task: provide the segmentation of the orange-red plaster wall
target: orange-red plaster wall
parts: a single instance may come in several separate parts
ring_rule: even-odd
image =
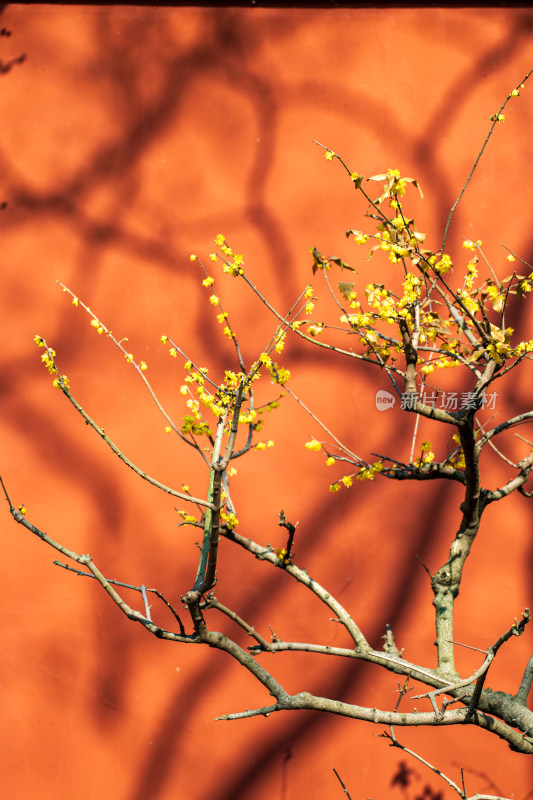
[[[69,548],[91,555],[107,577],[158,588],[176,603],[195,575],[195,530],[177,527],[176,500],[160,493],[121,464],[53,387],[33,342],[35,333],[47,338],[79,401],[130,459],[163,483],[206,494],[200,461],[171,435],[130,365],[55,283],[66,283],[148,368],[147,374],[173,418],[183,413],[181,361],[170,359],[159,338],[167,333],[196,364],[209,366],[217,379],[235,363],[229,341],[222,340],[194,252],[207,262],[221,231],[245,258],[250,280],[285,314],[311,278],[310,246],[356,265],[362,283],[385,280],[390,270],[379,257],[367,264],[344,232],[364,225],[363,208],[338,162],[328,163],[314,139],[342,155],[351,169],[367,177],[393,167],[421,181],[424,203],[412,193],[412,207],[433,248],[488,130],[490,116],[533,64],[533,12],[526,9],[401,9],[305,10],[8,5],[1,14],[0,58],[4,65],[24,54],[26,58],[0,77],[0,201],[2,293],[1,473],[15,506],[25,503],[28,519]],[[123,616],[96,583],[53,566],[54,552],[11,521],[4,505],[1,528],[2,659],[1,795],[4,800],[90,800],[107,796],[120,800],[289,800],[343,796],[332,769],[337,768],[355,798],[415,798],[428,785],[447,798],[451,790],[411,760],[406,790],[392,780],[405,756],[364,723],[306,712],[229,722],[214,722],[216,715],[262,705],[271,700],[231,658],[217,652],[160,641]],[[282,507],[297,525],[296,560],[346,605],[376,648],[389,622],[407,659],[434,665],[431,590],[420,559],[434,572],[444,561],[459,518],[457,487],[362,484],[332,497],[326,489],[335,475],[302,445],[321,429],[286,397],[285,416],[272,414],[264,433],[276,446],[241,460],[234,492],[240,531],[262,543],[284,544],[277,516]],[[461,236],[483,240],[487,256],[499,271],[507,271],[502,242],[532,263],[533,96],[529,84],[497,130],[450,227],[449,250],[459,261]],[[513,498],[488,510],[486,527],[469,560],[458,605],[456,640],[486,649],[531,602],[531,510],[525,498]],[[293,373],[293,389],[353,451],[365,457],[372,451],[408,459],[413,418],[375,410],[375,391],[388,388],[386,378],[338,357],[328,360],[295,341],[283,357]],[[222,543],[217,596],[269,637],[269,624],[280,638],[347,646],[346,638],[325,609],[277,571]],[[532,787],[531,761],[480,730],[402,730],[400,739],[459,782],[462,765],[468,790],[524,798]],[[260,657],[292,693],[305,689],[355,703],[394,707],[396,679],[353,661],[297,654]],[[217,287],[249,363],[267,346],[275,321],[243,282],[217,275]],[[530,631],[507,645],[492,668],[489,685],[513,694],[532,649]],[[531,372],[497,387],[496,418],[531,408]],[[460,649],[457,663],[465,676],[479,664],[480,653]],[[229,623],[210,615],[211,625],[230,631]],[[425,427],[421,435],[438,441],[439,433]]]

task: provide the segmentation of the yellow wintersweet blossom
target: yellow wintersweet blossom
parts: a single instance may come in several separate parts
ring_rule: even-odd
[[[285,564],[290,564],[290,559],[288,556],[286,548],[276,548],[275,553],[276,553],[276,557]]]
[[[274,349],[277,353],[281,353],[284,349],[286,336],[286,332],[282,331],[279,328],[276,334],[277,337]]]
[[[56,388],[60,388],[68,390],[70,389],[70,385],[68,377],[65,375],[61,375],[60,377],[56,378],[52,381],[52,385]]]
[[[494,337],[487,348],[487,352],[491,358],[499,364],[503,363],[505,359],[513,355],[513,351],[508,342],[506,341],[501,341],[497,338]]]
[[[183,521],[182,523],[183,525],[192,524],[197,524],[197,521],[195,517],[191,515],[187,512],[182,510],[178,510],[178,514],[179,514]]]
[[[245,424],[252,423],[256,419],[257,413],[254,409],[250,411],[245,413],[241,413],[238,420],[240,424]]]
[[[526,352],[533,352],[533,339],[531,340],[522,342],[516,347],[515,352],[516,355],[519,356]]]
[[[419,467],[427,463],[427,464],[431,463],[434,459],[434,454],[432,450],[431,444],[427,441],[423,441],[420,447],[421,453],[420,457],[416,460],[415,464]]]
[[[360,469],[359,473],[355,476],[357,480],[374,480],[376,475],[383,471],[383,466],[382,462],[378,462],[373,465],[369,467]]]
[[[406,183],[401,177],[400,171],[397,169],[387,169],[387,175],[389,182],[388,190],[390,194],[401,196],[405,195],[406,187]],[[398,207],[395,201],[390,204],[394,207]]]
[[[309,450],[314,451],[319,451],[323,448],[320,442],[313,438],[313,439],[305,443],[305,447]]]
[[[329,150],[325,152],[325,159],[331,162],[333,159],[335,155],[335,154],[333,151]]]
[[[274,362],[270,362],[272,363],[266,365],[269,373],[274,382],[280,385],[284,385],[290,378],[291,374],[289,370],[279,365]]]
[[[233,258],[232,264],[226,263],[223,268],[224,272],[228,273],[234,276],[243,275],[243,268],[242,266],[244,258],[243,254],[233,254],[229,249],[227,250],[223,248],[223,252],[227,255]]]
[[[434,270],[438,273],[443,274],[447,273],[453,266],[452,261],[450,256],[446,254],[443,254],[439,261],[433,265]]]
[[[221,518],[229,530],[233,530],[238,524],[238,520],[234,512],[229,513],[221,512]]]
[[[412,305],[419,301],[420,297],[420,291],[421,281],[418,277],[411,273],[407,273],[403,285],[403,289],[404,289],[402,297],[398,303],[398,308],[404,308],[407,306]]]
[[[391,220],[391,224],[400,232],[404,230],[406,226],[405,219],[400,215]]]
[[[212,285],[214,282],[214,278],[210,276],[208,276],[202,281],[202,285],[205,287],[208,287]]]
[[[467,266],[468,274],[465,280],[465,288],[469,291],[471,291],[473,287],[474,281],[478,276],[478,271],[476,266],[477,262],[477,259],[472,259]]]
[[[47,368],[51,375],[55,371],[55,367],[53,359],[57,353],[51,348],[47,348],[45,352],[41,356],[41,360]],[[44,346],[44,341],[40,346]]]
[[[458,290],[457,296],[461,298],[462,304],[467,308],[470,313],[474,314],[479,311],[479,305],[466,291]],[[466,287],[470,289],[471,285],[468,277],[465,282]]]

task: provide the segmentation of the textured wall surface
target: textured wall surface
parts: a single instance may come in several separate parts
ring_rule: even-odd
[[[1,471],[15,506],[24,503],[30,520],[72,549],[90,553],[109,578],[157,587],[176,602],[195,577],[195,532],[177,526],[176,503],[125,469],[52,386],[32,340],[39,333],[54,347],[76,397],[133,461],[163,482],[205,493],[201,463],[164,432],[165,423],[125,360],[58,288],[57,279],[68,285],[149,367],[147,374],[172,415],[180,417],[182,370],[159,341],[165,332],[198,364],[208,364],[217,376],[234,363],[189,253],[209,254],[220,231],[245,258],[250,277],[276,307],[285,312],[310,280],[310,245],[356,265],[363,283],[387,277],[344,237],[346,229],[363,227],[362,208],[338,163],[329,164],[314,139],[342,154],[352,169],[369,176],[393,167],[420,180],[426,199],[412,198],[417,222],[432,244],[439,242],[447,216],[487,133],[490,116],[533,64],[533,11],[516,9],[420,9],[298,10],[57,6],[7,6],[1,14],[0,60],[27,58],[0,77],[0,197],[8,206],[0,213],[2,262]],[[393,781],[404,756],[362,723],[304,712],[228,723],[213,721],[217,715],[265,704],[270,698],[221,653],[159,641],[123,617],[96,584],[53,566],[54,553],[9,519],[6,506],[0,518],[2,609],[2,797],[11,800],[114,797],[118,800],[289,800],[343,796],[331,768],[341,773],[354,798],[415,798],[428,785],[450,797],[444,785],[412,761],[406,790]],[[318,432],[314,421],[291,403],[264,429],[277,445],[242,462],[234,492],[242,532],[263,543],[284,544],[277,513],[298,521],[295,559],[351,610],[375,647],[389,622],[407,659],[434,664],[431,590],[418,557],[434,571],[444,561],[459,517],[457,488],[364,483],[334,497],[326,491],[333,474],[302,444]],[[504,243],[532,264],[531,185],[533,102],[529,85],[499,127],[455,216],[450,233],[450,252],[459,258],[461,236],[482,240],[491,263],[505,272]],[[519,497],[489,509],[485,528],[465,569],[465,584],[458,602],[457,641],[486,649],[531,602],[531,505]],[[296,341],[283,359],[294,375],[293,389],[354,451],[408,455],[413,419],[376,410],[375,395],[387,379],[336,357],[329,361]],[[269,624],[281,638],[347,644],[328,612],[278,571],[253,562],[223,542],[217,596],[269,636]],[[533,782],[530,761],[480,730],[403,730],[400,738],[459,781],[463,765],[468,790],[525,798]],[[287,654],[262,658],[292,693],[304,689],[361,704],[395,705],[396,678],[353,662]],[[242,283],[225,281],[219,289],[250,362],[264,349],[276,323]],[[514,693],[532,647],[529,631],[501,651],[487,683]],[[498,393],[496,415],[531,408],[531,373],[526,370]],[[480,654],[466,649],[458,654],[462,675],[479,665]]]

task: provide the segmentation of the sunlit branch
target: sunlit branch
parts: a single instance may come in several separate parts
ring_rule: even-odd
[[[288,695],[273,705],[255,709],[227,714],[217,717],[218,720],[231,720],[242,719],[260,715],[267,716],[278,711],[299,710],[314,710],[377,724],[391,725],[403,727],[433,726],[437,727],[464,724],[467,720],[468,709],[464,708],[452,710],[447,709],[437,715],[433,712],[395,712],[355,705],[332,699],[313,695],[307,692],[301,692],[295,695]],[[533,753],[533,742],[511,727],[490,715],[478,712],[470,723],[493,733],[508,742],[512,749],[527,754]]]
[[[340,450],[348,455],[352,459],[354,464],[366,465],[366,462],[347,448],[311,410],[288,386],[285,386],[286,393],[292,397],[304,410],[324,431],[327,435],[331,437]]]
[[[420,481],[442,479],[453,480],[465,485],[465,477],[464,472],[448,465],[444,462],[438,462],[424,463],[419,466],[412,464],[403,464],[398,462],[397,466],[383,468],[379,475],[392,480],[413,480]],[[380,455],[376,454],[378,458],[389,458]]]
[[[354,184],[356,190],[360,191],[369,204],[377,213],[385,225],[390,221],[377,203],[371,199],[369,195],[366,193],[361,184]],[[338,160],[346,171],[350,176],[353,174],[342,158],[336,153],[334,153],[334,157]],[[313,139],[313,143],[317,144],[318,146],[331,153],[335,152],[323,144]]]
[[[465,192],[486,148],[495,128],[499,122],[499,118],[513,94],[509,94],[503,102],[498,113],[494,115],[494,119],[484,142],[480,150],[461,190],[449,213],[446,225],[445,226],[441,250],[444,251],[449,228],[454,213]],[[533,73],[531,69],[519,83],[516,88],[517,92]]]
[[[370,648],[364,636],[349,614],[337,600],[331,596],[329,592],[304,571],[292,563],[288,565],[283,565],[283,569],[290,575],[309,589],[334,613],[341,624],[345,627],[357,646],[362,651],[366,651]],[[251,539],[245,537],[233,530],[227,530],[222,533],[227,538],[235,542],[261,560],[267,561],[279,568],[282,564],[272,549],[262,547]]]
[[[79,564],[89,570],[94,577],[124,614],[130,619],[140,623],[156,637],[181,642],[195,642],[194,636],[179,634],[160,628],[144,615],[129,606],[118,593],[111,582],[100,572],[89,554],[81,555],[69,549],[55,540],[32,524],[20,511],[14,508],[8,495],[1,476],[0,482],[13,519],[48,545],[59,552],[67,558]]]
[[[43,338],[41,340],[48,351],[48,357],[53,365],[54,370],[57,377],[57,385],[63,393],[89,426],[101,437],[106,444],[118,457],[127,466],[144,480],[159,489],[165,493],[196,504],[205,507],[211,507],[209,500],[200,499],[171,488],[153,478],[138,467],[129,459],[125,455],[114,443],[100,426],[91,418],[83,408],[75,399],[68,388],[63,377],[60,373],[50,353],[50,349]]]
[[[468,331],[464,323],[450,299],[453,298],[453,302],[459,306],[464,316],[469,318],[478,333],[481,343],[486,344],[489,338],[474,315],[465,304],[463,299],[456,293],[451,288],[442,274],[438,273],[436,277],[437,281],[435,285],[436,289],[443,299],[451,315],[464,332]],[[473,345],[477,344],[475,337],[472,340],[467,334],[467,337]],[[438,285],[442,282],[446,292]]]
[[[528,456],[521,460],[517,466],[520,470],[519,474],[510,480],[503,486],[495,490],[486,490],[484,496],[484,501],[486,505],[509,495],[513,492],[521,489],[530,477],[533,466],[533,452]]]
[[[381,734],[385,737],[390,739],[390,746],[399,748],[403,752],[412,757],[437,775],[451,787],[455,791],[456,791],[463,800],[471,800],[466,798],[464,793],[455,782],[439,769],[415,751],[407,747],[398,741],[394,731],[394,726],[390,726],[390,734],[387,733]],[[493,799],[496,800],[506,800],[503,798]]]
[[[523,612],[520,622],[516,621],[512,627],[499,637],[495,644],[489,647],[484,660],[480,667],[466,679],[460,680],[445,687],[436,689],[424,694],[412,696],[411,700],[421,699],[425,697],[429,698],[436,713],[438,713],[438,709],[435,702],[435,697],[444,692],[451,694],[457,690],[469,686],[476,681],[476,690],[472,693],[472,697],[468,705],[468,719],[471,718],[478,705],[484,681],[489,668],[495,657],[500,647],[513,635],[519,636],[523,633],[525,625],[530,621],[529,608]]]
[[[230,338],[235,349],[240,369],[244,374],[246,370],[239,343],[236,335],[230,323],[228,315],[224,310],[222,305],[219,299],[219,305],[220,313],[223,314],[230,333]],[[206,277],[209,278],[208,272],[199,258],[194,259],[198,262]]]
[[[249,648],[252,653],[258,654],[263,651],[272,653],[283,652],[302,652],[362,660],[369,662],[384,668],[398,675],[409,676],[416,680],[444,691],[453,684],[451,680],[438,676],[435,671],[421,666],[388,652],[370,649],[364,650],[345,648],[329,645],[313,643],[277,640],[254,645]]]
[[[459,414],[448,412],[442,409],[427,405],[421,402],[418,398],[418,391],[416,383],[418,358],[416,349],[413,345],[412,336],[405,319],[400,318],[399,323],[400,331],[402,336],[403,348],[406,362],[405,381],[405,394],[413,397],[414,401],[411,405],[406,406],[406,410],[419,414],[425,417],[456,426],[458,425]]]
[[[262,650],[264,649],[268,649],[269,643],[256,631],[254,627],[250,625],[234,611],[225,606],[217,599],[213,593],[208,594],[203,602],[202,606],[207,609],[212,608],[219,611],[233,621],[240,627],[250,636],[257,641]]]
[[[393,373],[401,374],[398,370],[390,365],[388,365],[378,351],[373,342],[369,341],[369,345],[374,355],[376,360],[387,373],[387,374],[398,394],[402,394],[401,393],[393,377]],[[335,294],[330,284],[325,269],[323,272],[324,279],[331,295],[335,303],[345,316],[347,313]],[[397,345],[398,343],[390,338],[385,336],[378,331],[377,332],[378,336],[390,344]],[[357,333],[362,337],[364,337],[364,333],[359,326],[357,328]]]
[[[181,635],[186,636],[184,627],[178,613],[172,605],[159,590],[142,586],[138,586],[108,578],[107,581],[113,585],[139,592],[144,595],[146,593],[152,593],[164,603],[177,621],[179,625]],[[92,578],[95,579],[95,575],[89,572],[85,572],[58,561],[53,561],[53,564],[62,568],[79,576]]]
[[[294,331],[296,335],[308,342],[331,352],[333,352],[375,365],[381,368],[382,364],[376,360],[362,354],[356,353],[352,350],[345,350],[336,346],[319,340],[305,334],[300,328]],[[268,301],[252,282],[243,273],[242,277],[248,285],[261,301],[282,324],[285,324],[285,319]]]
[[[217,464],[217,468],[220,472],[224,472],[233,456],[236,438],[237,437],[239,422],[239,418],[244,397],[244,388],[242,382],[236,393],[232,417],[224,455]]]
[[[72,297],[76,304],[81,306],[89,315],[92,319],[97,321],[107,336],[112,342],[128,360],[144,383],[161,414],[173,430],[185,443],[196,448],[195,443],[187,439],[181,432],[170,417],[160,402],[145,374],[144,371],[136,361],[132,359],[124,347],[121,340],[117,340],[110,330],[96,317],[89,307],[84,304],[69,288],[60,281],[57,281],[64,291]]]
[[[224,469],[220,456],[227,415],[227,410],[218,421],[213,449],[210,473],[208,495],[210,504],[206,511],[204,519],[204,533],[201,548],[201,553],[195,582],[192,591],[195,596],[195,602],[206,591],[212,588],[215,582],[220,523],[221,497],[221,486]]]
[[[484,434],[479,441],[478,445],[480,449],[491,439],[495,436],[512,428],[527,422],[533,421],[533,410],[531,411],[525,412],[509,419]]]
[[[114,443],[100,426],[93,420],[76,400],[67,388],[60,384],[61,390],[89,426],[94,429],[107,445],[118,457],[127,466],[141,478],[165,493],[170,495],[206,508],[212,508],[210,501],[194,497],[188,494],[183,493],[169,487],[147,474],[133,463]]]

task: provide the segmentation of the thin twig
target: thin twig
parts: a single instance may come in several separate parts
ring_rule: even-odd
[[[110,584],[142,593],[144,598],[146,592],[154,594],[157,597],[165,604],[180,626],[180,633],[185,636],[185,630],[178,613],[172,605],[159,590],[142,586],[138,586],[108,578]],[[75,568],[67,564],[54,560],[52,563],[79,576],[95,579],[95,575]]]
[[[345,794],[346,794],[349,800],[351,800],[351,796],[344,782],[335,768],[332,769],[334,773],[341,785]]]
[[[51,547],[61,553],[69,559],[88,569],[93,576],[101,585],[113,601],[128,618],[141,624],[154,635],[159,638],[175,641],[186,642],[199,642],[195,636],[186,635],[182,633],[178,634],[161,628],[139,612],[128,605],[116,590],[113,583],[105,577],[94,563],[89,554],[78,554],[53,539],[47,534],[36,527],[18,510],[12,504],[1,476],[0,482],[10,509],[13,519]]]
[[[268,650],[269,646],[269,642],[263,638],[260,634],[258,634],[254,627],[250,625],[235,612],[224,605],[217,599],[213,593],[208,594],[206,597],[202,607],[216,609],[225,615],[246,631],[246,633],[257,641],[262,649]]]
[[[494,119],[484,142],[481,148],[462,188],[458,196],[449,213],[444,232],[441,250],[444,251],[448,232],[452,217],[457,207],[465,192],[486,148],[495,128],[499,123],[499,118],[512,95],[510,94],[503,102],[498,113],[494,115]],[[519,90],[532,74],[533,68],[526,75],[517,86],[515,90]]]

